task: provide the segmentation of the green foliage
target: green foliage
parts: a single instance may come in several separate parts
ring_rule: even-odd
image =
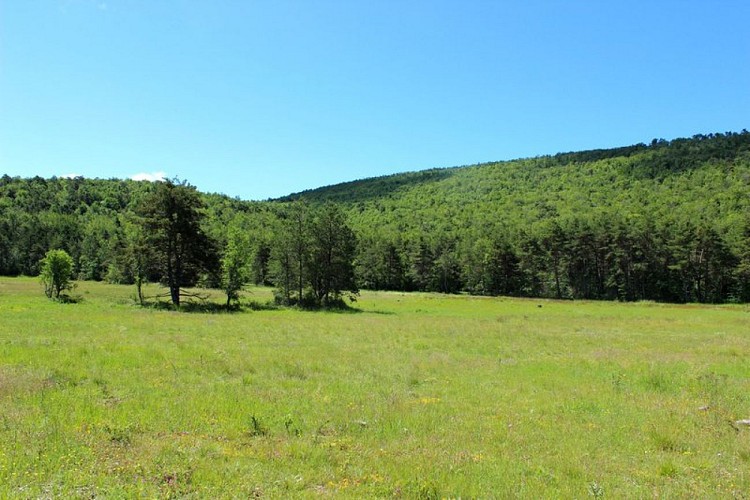
[[[355,263],[355,275],[361,288],[376,290],[397,290],[402,291],[407,290],[409,284],[403,259],[395,243],[389,241],[381,235],[368,235],[367,237],[358,239],[358,246]]]
[[[206,235],[201,226],[203,203],[195,188],[185,182],[169,181],[156,182],[152,193],[145,197],[138,208],[138,215],[142,218],[144,230],[162,276],[162,282],[169,290],[171,301],[176,306],[180,306],[181,288],[195,285],[201,272],[215,272],[218,266],[217,257],[214,242]]]
[[[733,295],[736,301],[743,302],[750,302],[750,210],[747,214],[744,226],[743,237],[740,244],[738,254],[739,263],[735,269],[735,277],[736,287]]]
[[[133,214],[123,220],[123,231],[119,246],[115,255],[115,260],[108,273],[109,281],[116,283],[131,283],[135,285],[137,298],[141,305],[145,305],[145,298],[143,292],[143,287],[148,281],[150,275],[154,272],[157,261],[155,249],[144,229],[145,223],[143,219]]]
[[[105,278],[116,253],[114,246],[118,244],[121,237],[120,229],[118,226],[119,220],[110,213],[103,213],[95,214],[90,211],[83,218],[84,224],[82,229],[83,235],[81,239],[79,262],[79,279],[100,281]]]
[[[234,223],[249,239],[250,282],[277,286],[280,303],[324,302],[331,277],[320,272],[325,258],[315,221],[325,203],[334,203],[350,233],[346,239],[355,243],[353,280],[345,269],[343,289],[361,287],[377,289],[629,301],[718,302],[750,300],[747,216],[750,211],[750,132],[735,133],[711,134],[605,150],[597,150],[367,179],[298,193],[276,202],[247,202],[182,186],[193,197],[192,227],[203,235],[186,252],[188,265],[179,280],[171,273],[164,252],[166,242],[135,243],[127,226],[138,219],[167,221],[164,217],[144,217],[143,209],[166,184],[109,180],[0,178],[0,275],[39,274],[39,262],[49,248],[64,248],[73,259],[74,277],[134,284],[135,280],[163,282],[174,294],[176,284],[221,287],[221,275],[217,264],[228,244],[228,227]],[[143,222],[144,235],[167,234],[155,224]],[[142,264],[132,264],[135,255],[147,257]],[[152,255],[142,251],[147,247],[159,251]]]
[[[520,260],[514,251],[510,243],[499,237],[493,239],[481,236],[476,239],[468,242],[467,246],[463,251],[462,279],[468,291],[478,295],[519,295],[523,281],[520,265]]]
[[[306,263],[310,240],[308,215],[309,207],[301,203],[296,203],[289,206],[280,216],[273,238],[270,257],[271,279],[277,290],[276,298],[279,303],[286,305],[301,304],[304,298],[304,289],[307,278],[307,272]]]
[[[348,212],[348,221],[361,242],[357,257],[357,274],[365,287],[441,291],[465,290],[472,293],[571,298],[668,301],[675,302],[721,302],[747,296],[740,263],[743,253],[743,213],[750,213],[750,132],[715,134],[615,149],[566,154],[444,170],[440,176],[420,178],[392,176],[325,188],[293,195],[312,204],[334,199]],[[382,254],[392,244],[406,271],[406,287],[388,277]],[[702,248],[694,248],[695,241],[703,241]]]
[[[232,301],[239,302],[239,293],[248,282],[250,277],[250,244],[248,235],[237,226],[233,225],[228,229],[227,244],[221,262],[221,282],[222,288],[227,297],[227,306],[231,305]]]
[[[72,289],[73,261],[65,250],[54,249],[47,252],[45,256],[40,263],[40,278],[44,287],[45,295],[49,298],[60,300],[62,292]]]
[[[347,292],[353,296],[358,292],[354,272],[354,261],[356,253],[356,239],[352,230],[348,227],[343,213],[337,205],[327,204],[319,208],[313,208],[303,203],[293,203],[282,216],[271,251],[271,261],[273,281],[277,288],[277,301],[286,305],[298,304],[305,306],[327,306],[340,304],[342,294]]]
[[[347,225],[344,214],[338,206],[330,203],[319,209],[311,222],[310,230],[311,238],[307,259],[307,265],[311,290],[316,303],[323,305],[337,304],[340,300],[342,293],[347,292],[352,295],[356,295],[358,291],[354,274],[354,263],[356,247],[356,239],[353,232]]]
[[[108,244],[116,238],[114,225],[118,214],[130,212],[150,186],[143,182],[76,178],[72,179],[62,178],[43,179],[38,177],[29,179],[13,178],[6,175],[0,178],[0,248],[5,244],[5,250],[0,257],[0,275],[35,275],[39,273],[38,263],[49,248],[60,248],[66,250],[74,260],[74,274],[85,278],[102,279],[102,270],[108,268],[114,257],[114,249]]]

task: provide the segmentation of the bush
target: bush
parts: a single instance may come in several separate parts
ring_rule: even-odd
[[[63,250],[50,250],[40,262],[40,266],[41,270],[40,277],[45,289],[46,296],[53,299],[59,300],[62,292],[72,289],[72,284],[71,279],[73,272],[73,261],[69,254]]]

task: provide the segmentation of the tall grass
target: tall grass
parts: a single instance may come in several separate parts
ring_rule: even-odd
[[[750,491],[750,430],[734,423],[750,416],[750,313],[745,306],[710,307],[498,299],[423,294],[363,293],[354,313],[248,309],[239,313],[184,313],[135,307],[131,288],[85,282],[78,286],[79,304],[61,304],[46,300],[36,280],[1,278],[0,283],[0,497],[182,496],[223,497],[391,496],[408,498],[469,497],[739,497]],[[271,297],[268,290],[258,289],[249,298],[261,304]]]

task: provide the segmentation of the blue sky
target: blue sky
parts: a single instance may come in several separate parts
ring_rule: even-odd
[[[445,1],[347,0],[333,1],[3,0],[0,4],[0,173],[24,176],[78,175],[106,178],[158,173],[187,180],[202,190],[257,200],[350,180],[399,172],[623,145],[714,132],[739,131],[750,126],[750,1]]]

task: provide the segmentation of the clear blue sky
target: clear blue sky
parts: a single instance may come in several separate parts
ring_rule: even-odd
[[[750,4],[747,0],[619,1],[496,1],[343,0],[335,1],[1,0],[0,5],[0,173],[24,176],[79,175],[104,178],[159,172],[186,179],[201,190],[249,199],[263,199],[344,181],[399,172],[615,146],[714,132],[750,129]]]

